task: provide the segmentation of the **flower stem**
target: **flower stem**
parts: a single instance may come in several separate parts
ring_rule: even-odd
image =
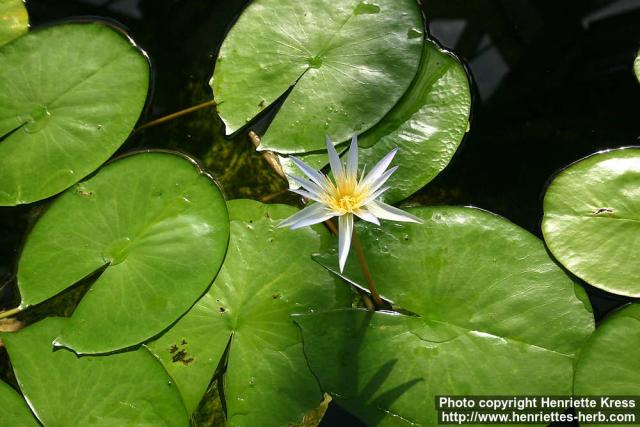
[[[375,283],[368,266],[362,247],[360,240],[354,226],[352,237],[353,244],[356,254],[360,268],[364,276],[371,294],[376,309],[383,308],[384,304],[377,290]]]
[[[137,132],[146,128],[155,126],[177,118],[208,107],[216,105],[216,103],[214,100],[210,100],[185,109],[184,109],[162,117],[153,120],[142,125],[135,130]]]
[[[0,312],[0,319],[2,319],[10,317],[21,312],[23,310],[19,307],[15,307],[17,308],[10,309],[2,312]]]
[[[354,247],[359,254],[358,259],[360,267],[364,275],[373,298],[377,298],[380,303],[377,307],[379,308],[383,306],[383,302],[377,292],[376,287],[363,254],[361,245],[359,239],[356,246],[355,240],[357,237],[355,227],[351,238],[354,239]],[[365,293],[361,293],[364,303],[368,310],[375,311],[376,307],[370,297]],[[338,229],[334,223],[329,219],[324,222],[327,227],[334,236],[338,236]]]

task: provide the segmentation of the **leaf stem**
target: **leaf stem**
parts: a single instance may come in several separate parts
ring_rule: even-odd
[[[383,308],[384,304],[377,290],[376,284],[370,271],[363,251],[361,243],[356,231],[356,227],[353,228],[352,239],[353,245],[358,261],[361,270],[364,276],[376,309]]]
[[[270,201],[280,196],[289,192],[288,188],[281,190],[271,194],[264,196],[259,200],[264,203],[265,203]]]
[[[279,162],[276,157],[272,152],[268,151],[262,151],[261,154],[264,159],[279,176],[286,179],[286,176]],[[249,139],[257,150],[261,142],[260,137],[252,129],[248,134]]]
[[[187,108],[153,120],[142,125],[134,131],[137,132],[149,127],[151,127],[170,121],[174,119],[194,112],[211,106],[215,106],[216,102],[214,100],[210,100],[191,107]]]
[[[23,308],[19,307],[15,307],[17,308],[10,309],[2,312],[0,312],[0,319],[2,319],[10,317],[21,312]]]

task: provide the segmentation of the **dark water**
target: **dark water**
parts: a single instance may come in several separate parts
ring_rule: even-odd
[[[640,0],[599,1],[467,0],[424,0],[424,8],[432,35],[466,61],[473,75],[475,96],[471,130],[450,166],[410,201],[428,204],[459,204],[476,206],[501,214],[540,237],[541,197],[548,179],[560,168],[597,150],[638,144],[640,133],[640,86],[630,70],[640,42]],[[247,2],[243,0],[122,0],[29,0],[27,4],[33,26],[78,15],[92,15],[117,19],[150,56],[155,73],[154,97],[140,123],[211,99],[209,81],[217,49],[232,22]],[[140,133],[129,140],[121,151],[144,147],[179,148],[202,159],[223,184],[228,198],[264,196],[284,188],[284,183],[270,172],[243,135],[227,141],[211,108]],[[31,219],[41,204],[0,210],[0,278],[10,280],[17,249]],[[624,303],[625,299],[588,288],[598,320],[612,308]],[[357,425],[335,407],[325,417],[325,425]],[[0,289],[0,307],[15,304],[17,297],[11,283]]]

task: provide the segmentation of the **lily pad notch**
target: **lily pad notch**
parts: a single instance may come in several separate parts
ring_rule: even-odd
[[[361,133],[375,124],[392,108],[406,91],[414,77],[420,60],[424,25],[421,12],[415,0],[378,0],[374,2],[355,0],[313,0],[302,2],[295,0],[255,0],[245,9],[222,44],[210,84],[228,134],[235,133],[292,88],[289,94],[264,135],[259,149],[283,153],[299,153],[320,150],[324,147],[324,135],[329,134],[336,144],[346,141],[353,133]]]
[[[150,84],[150,69],[149,58],[124,31],[110,22],[79,20],[33,30],[0,48],[0,206],[10,206],[38,201],[59,193],[94,171],[112,156],[128,137],[138,120],[146,102]]]
[[[305,360],[299,331],[289,316],[294,313],[305,313],[350,306],[350,291],[310,258],[311,254],[321,250],[332,238],[322,225],[296,230],[276,227],[280,221],[297,211],[293,206],[273,204],[268,205],[252,200],[233,200],[228,203],[231,222],[231,236],[229,250],[223,266],[210,289],[187,314],[155,341],[145,344],[164,365],[180,391],[189,414],[196,409],[219,365],[226,364],[222,378],[227,422],[230,426],[279,426],[296,424],[322,400],[322,393]]]
[[[432,403],[437,395],[571,395],[573,381],[573,364],[581,347],[594,330],[594,319],[586,293],[550,257],[539,239],[503,218],[479,209],[441,206],[408,209],[411,213],[423,219],[423,223],[384,224],[379,229],[356,223],[363,248],[380,292],[392,300],[403,313],[349,309],[326,311],[293,316],[302,332],[304,350],[310,367],[324,391],[332,394],[338,404],[370,425],[437,425],[439,416]],[[357,284],[365,282],[357,266],[348,263],[344,274]],[[335,253],[332,249],[316,259],[324,265],[335,265]]]
[[[55,342],[80,354],[109,353],[136,345],[157,335],[184,314],[209,287],[221,266],[226,253],[229,235],[229,221],[223,194],[213,179],[194,159],[182,154],[157,150],[128,154],[106,165],[91,177],[75,185],[56,198],[37,222],[28,237],[18,263],[17,279],[22,298],[21,307],[27,307],[45,301],[98,270],[103,269],[82,299]],[[51,272],[50,265],[61,266]]]

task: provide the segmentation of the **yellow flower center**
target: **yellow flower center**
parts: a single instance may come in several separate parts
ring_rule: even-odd
[[[327,198],[327,205],[335,211],[343,213],[353,213],[361,207],[367,199],[369,192],[364,189],[358,189],[357,182],[355,179],[344,179],[344,180],[337,182],[337,186],[330,191]]]

